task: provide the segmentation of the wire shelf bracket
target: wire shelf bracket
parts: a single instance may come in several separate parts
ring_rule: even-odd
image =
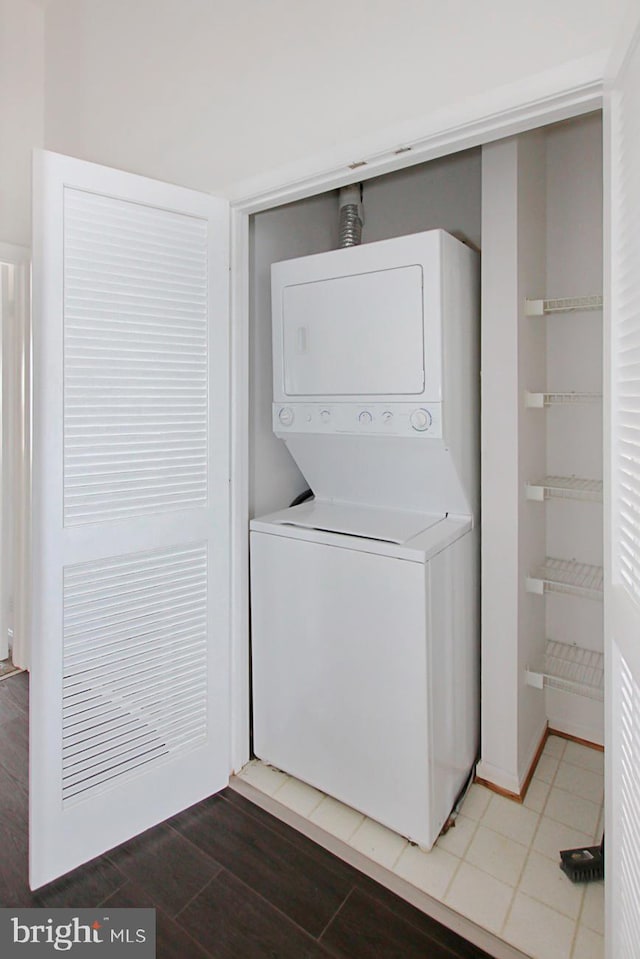
[[[572,476],[568,477],[551,475],[533,482],[527,483],[525,487],[526,496],[528,500],[541,502],[551,498],[567,498],[586,501],[602,502],[603,490],[603,480],[594,480]]]
[[[525,316],[541,316],[556,313],[566,313],[603,310],[603,295],[592,295],[588,296],[548,299],[525,299]]]
[[[572,645],[547,639],[543,670],[525,669],[525,678],[527,685],[540,689],[548,688],[583,696],[600,702],[604,699],[604,654]]]
[[[528,408],[545,408],[551,406],[573,404],[577,404],[594,403],[602,400],[602,393],[582,392],[535,392],[525,391],[525,406]]]
[[[531,593],[542,595],[549,592],[560,593],[602,601],[603,595],[603,571],[602,567],[551,557],[547,557],[544,564],[527,576],[525,582],[526,590]]]

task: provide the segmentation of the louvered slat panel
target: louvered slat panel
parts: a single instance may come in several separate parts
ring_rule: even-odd
[[[64,197],[64,353],[65,375],[64,406],[64,521],[66,526],[96,523],[206,504],[208,479],[207,296],[207,222],[190,216],[67,188]]]
[[[164,626],[153,629],[146,628],[137,635],[128,630],[112,630],[111,634],[112,638],[110,642],[101,642],[96,644],[89,639],[76,645],[76,651],[70,643],[67,655],[67,666],[70,676],[84,668],[87,662],[93,662],[97,659],[107,660],[118,656],[124,648],[144,648],[154,645]],[[204,617],[196,613],[186,616],[181,616],[178,624],[173,624],[173,632],[176,638],[187,637],[195,624],[201,623]]]
[[[640,686],[634,679],[624,659],[620,657],[619,692],[620,696],[619,791],[619,809],[617,819],[619,834],[619,864],[622,880],[619,885],[621,899],[617,911],[618,915],[621,952],[620,959],[630,959],[636,955],[640,936],[640,860],[638,853],[640,846]]]
[[[630,212],[640,210],[640,192],[638,188],[637,165],[640,160],[640,126],[636,117],[637,112],[623,93],[618,104],[618,115],[623,120],[617,127],[618,164],[615,171],[617,207],[615,211],[619,229],[615,250],[616,273],[614,286],[616,311],[613,343],[615,362],[614,391],[614,406],[616,410],[617,470],[617,515],[618,569],[623,581],[636,600],[640,603],[640,535],[638,531],[640,503],[640,281],[637,270],[640,259],[640,244],[636,223]],[[636,74],[634,82],[638,82],[638,56],[630,70]]]
[[[138,665],[152,665],[161,658],[164,666],[164,657],[154,643],[133,644],[128,651],[127,665],[122,665],[121,657],[122,645],[119,653],[113,653],[110,658],[99,656],[76,665],[75,671],[72,667],[68,674],[68,689],[72,692],[75,688],[79,691],[95,681],[97,676],[101,681],[111,681],[111,677],[115,677]],[[196,644],[187,642],[181,636],[180,653],[176,655],[176,662],[180,662],[183,656],[190,655]]]
[[[125,591],[123,595],[112,601],[108,601],[103,598],[94,616],[87,616],[82,604],[76,607],[70,606],[68,616],[68,622],[71,627],[77,623],[82,636],[85,632],[85,627],[92,623],[96,623],[103,626],[109,626],[117,624],[124,615],[129,622],[129,612],[131,604],[131,593],[134,593],[134,600],[141,615],[147,616],[149,612],[161,606],[165,608],[166,601],[172,601],[174,610],[181,599],[188,599],[194,595],[194,582],[180,586],[175,584],[166,587],[162,596],[153,595],[149,596],[149,587],[143,590]],[[206,592],[203,584],[199,592]]]
[[[607,592],[609,633],[605,650],[611,673],[612,713],[607,746],[611,756],[611,775],[606,779],[609,799],[607,881],[610,891],[606,921],[606,950],[611,959],[636,959],[640,940],[640,756],[640,678],[637,651],[640,622],[640,238],[638,223],[640,212],[640,22],[628,35],[626,56],[608,94],[611,207],[611,298],[611,532],[612,554],[611,574]]]
[[[125,731],[133,728],[140,729],[145,727],[145,723],[135,716],[121,716],[115,707],[105,706],[101,713],[91,714],[88,718],[81,715],[68,721],[65,728],[65,748],[69,750],[68,755],[74,755],[76,746],[93,743],[100,737],[102,742],[109,740],[113,741]],[[185,711],[190,711],[195,715],[201,707],[201,694],[199,689],[195,689],[188,695],[183,689],[173,691],[163,699],[163,708],[171,715]],[[156,715],[156,709],[149,709],[149,715]]]
[[[142,766],[165,761],[168,755],[200,744],[206,735],[207,585],[207,545],[201,544],[85,563],[64,570],[63,803],[108,787],[112,782],[137,773]]]
[[[98,727],[86,728],[68,736],[66,744],[67,757],[70,761],[79,756],[86,758],[107,748],[112,749],[118,748],[118,744],[122,742],[129,742],[145,738],[148,734],[143,723],[135,719],[131,719],[123,721],[114,722]],[[204,718],[206,712],[203,707],[194,707],[192,699],[178,708],[171,708],[171,716],[181,720],[187,715],[190,720]]]
[[[136,638],[145,641],[157,638],[158,632],[162,632],[164,625],[170,624],[175,634],[186,624],[190,625],[199,622],[203,617],[198,615],[199,609],[197,604],[192,604],[193,608],[189,611],[182,607],[178,610],[173,609],[171,615],[166,615],[163,624],[155,628],[148,628],[146,623],[142,622],[137,630],[133,629],[133,624],[126,624],[117,628],[112,627],[110,631],[111,642],[106,644],[102,642],[100,631],[93,630],[84,636],[80,635],[75,642],[69,642],[68,649],[70,654],[80,651],[92,655],[94,651],[106,649],[110,651],[115,643],[124,641],[127,645]]]
[[[640,181],[638,177],[638,166],[640,162],[640,123],[638,119],[637,98],[640,87],[640,60],[637,35],[635,47],[626,62],[622,81],[613,106],[615,121],[612,127],[615,164],[612,170],[613,194],[613,264],[614,324],[612,341],[614,362],[613,393],[615,444],[618,452],[616,465],[616,539],[618,543],[618,570],[628,590],[640,603],[640,535],[638,531],[640,500],[640,278],[637,271],[640,260],[640,240],[637,227],[637,216],[640,211]]]

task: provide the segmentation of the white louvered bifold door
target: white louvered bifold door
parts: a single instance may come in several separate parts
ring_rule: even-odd
[[[638,959],[640,947],[640,29],[637,23],[627,33],[625,48],[618,56],[605,103],[607,180],[606,196],[609,222],[608,291],[609,309],[607,365],[611,389],[608,417],[609,453],[609,482],[607,516],[607,564],[605,586],[607,705],[606,770],[607,839],[606,874],[606,959]]]
[[[46,152],[36,154],[34,173],[33,328],[33,634],[30,730],[30,883],[34,889],[225,786],[229,776],[228,552],[229,548],[228,211],[225,201]]]

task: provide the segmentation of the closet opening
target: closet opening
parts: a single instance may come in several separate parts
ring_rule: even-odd
[[[603,831],[602,409],[602,123],[599,111],[363,181],[363,244],[441,228],[480,254],[482,263],[481,356],[481,404],[476,412],[481,426],[481,615],[480,746],[475,781],[455,812],[455,822],[428,853],[311,784],[254,757],[234,778],[234,786],[419,906],[483,945],[482,930],[537,959],[568,959],[603,947],[603,883],[572,885],[558,867],[560,848],[598,843]],[[273,431],[270,264],[338,248],[338,190],[333,190],[253,214],[250,219],[249,352],[249,510],[251,519],[286,508],[309,487],[309,482]],[[319,586],[318,603],[332,601]]]

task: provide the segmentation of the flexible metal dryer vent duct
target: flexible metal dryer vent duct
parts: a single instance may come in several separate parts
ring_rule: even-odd
[[[361,184],[355,184],[339,189],[339,247],[344,248],[361,244],[363,219]]]

